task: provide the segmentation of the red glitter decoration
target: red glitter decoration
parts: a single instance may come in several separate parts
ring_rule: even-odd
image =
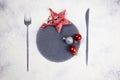
[[[42,23],[44,24],[40,27],[43,28],[44,28],[48,26],[53,26],[57,29],[58,33],[60,33],[63,26],[63,25],[67,25],[72,23],[71,22],[65,18],[65,16],[66,10],[61,11],[63,12],[57,13],[55,12],[51,9],[49,9],[51,14],[48,18],[47,23]]]

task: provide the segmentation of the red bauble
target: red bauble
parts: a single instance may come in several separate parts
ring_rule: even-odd
[[[77,49],[76,46],[70,46],[69,50],[71,54],[75,55],[77,53]]]
[[[82,36],[81,35],[77,33],[77,34],[74,35],[73,39],[78,42],[82,39]]]

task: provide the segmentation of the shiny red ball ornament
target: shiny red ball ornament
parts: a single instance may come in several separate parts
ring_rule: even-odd
[[[79,42],[82,38],[82,36],[81,35],[77,33],[77,34],[74,35],[73,39],[77,42]]]
[[[69,50],[71,54],[75,55],[77,53],[77,49],[76,46],[70,46]]]

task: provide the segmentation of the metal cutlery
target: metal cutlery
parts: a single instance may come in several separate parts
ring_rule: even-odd
[[[26,14],[24,17],[24,23],[27,27],[26,39],[27,47],[27,73],[29,70],[29,26],[31,23],[31,19],[30,15]]]
[[[89,8],[88,8],[85,15],[86,27],[86,65],[88,65],[88,57],[89,53],[88,55],[89,49]]]

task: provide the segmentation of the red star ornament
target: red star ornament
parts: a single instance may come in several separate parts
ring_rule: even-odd
[[[50,12],[51,15],[48,17],[47,23],[43,23],[43,25],[41,27],[42,29],[48,26],[53,26],[57,29],[58,33],[60,33],[64,24],[65,25],[71,24],[71,22],[65,18],[65,16],[66,10],[64,10],[59,13],[54,12],[53,10],[49,8]]]

